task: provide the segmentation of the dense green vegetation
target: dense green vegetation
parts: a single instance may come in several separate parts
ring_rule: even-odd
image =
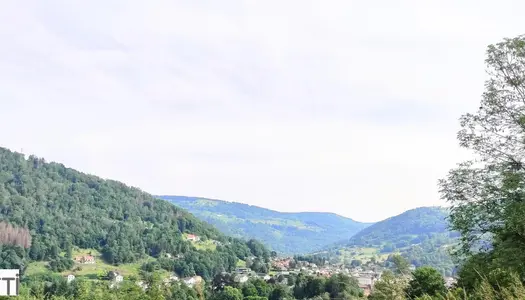
[[[446,236],[436,236],[418,245],[411,246],[400,251],[401,255],[406,258],[409,262],[416,267],[430,266],[439,271],[442,275],[451,276],[455,274],[456,270],[456,265],[451,254],[453,246],[457,244],[457,239],[452,240]]]
[[[290,276],[279,281],[274,281],[267,282],[261,279],[253,279],[241,284],[234,281],[227,275],[217,275],[211,283],[190,288],[179,282],[163,284],[158,274],[154,273],[144,280],[151,287],[144,290],[130,282],[124,282],[117,288],[109,288],[107,283],[99,281],[91,282],[83,280],[74,281],[68,284],[63,278],[50,276],[46,279],[50,282],[46,286],[39,281],[34,281],[23,285],[18,299],[29,300],[57,299],[67,300],[99,300],[106,299],[117,300],[121,299],[140,300],[195,300],[199,299],[222,300],[274,300],[297,299],[340,299],[344,300],[363,299],[363,292],[358,286],[356,280],[344,275],[339,275],[328,278],[308,276],[302,274]],[[46,295],[53,295],[51,299]]]
[[[326,255],[333,262],[349,262],[353,260],[368,261],[372,259],[376,261],[384,261],[393,253],[400,253],[412,264],[416,267],[427,266],[432,266],[444,275],[451,276],[456,268],[450,253],[451,246],[457,243],[457,238],[459,234],[448,230],[448,210],[438,207],[422,207],[407,211],[401,214],[376,223],[362,230],[348,240],[338,242],[325,250],[317,253]]]
[[[409,210],[401,214],[376,223],[362,230],[353,236],[347,241],[342,241],[341,244],[348,246],[377,247],[384,247],[388,250],[384,252],[390,252],[396,248],[403,248],[415,244],[419,244],[429,239],[436,234],[448,234],[454,237],[454,234],[448,232],[448,224],[447,219],[448,213],[446,209],[438,207],[422,207]]]
[[[304,212],[300,213],[284,213],[245,204],[192,197],[172,196],[158,196],[176,205],[186,209],[199,218],[213,225],[224,233],[231,236],[250,239],[254,238],[260,240],[272,249],[278,252],[288,254],[310,253],[338,241],[343,237],[350,237],[362,229],[370,225],[369,223],[362,223],[331,213]]]
[[[247,241],[224,236],[210,225],[198,220],[187,212],[163,200],[157,199],[139,190],[115,181],[105,180],[70,169],[56,163],[47,163],[43,159],[32,156],[26,159],[24,155],[0,148],[0,268],[20,268],[23,273],[20,299],[210,299],[218,300],[235,299],[265,300],[326,298],[359,299],[363,295],[355,280],[345,276],[337,276],[327,279],[302,274],[274,279],[269,282],[257,278],[241,285],[229,273],[243,260],[250,261],[250,268],[257,272],[267,272],[270,255],[274,255],[261,243],[253,239]],[[199,275],[205,280],[190,288],[180,281],[165,283],[166,271],[175,273],[181,277]],[[96,264],[78,265],[72,260],[78,255],[89,255],[97,259]],[[115,276],[111,271],[117,269],[127,277],[117,287],[111,288],[111,283]],[[193,242],[186,240],[189,233],[200,236],[201,241]],[[68,284],[64,274],[75,274],[77,278]],[[148,287],[143,289],[136,284],[139,279]],[[132,269],[138,272],[124,272]]]
[[[165,253],[173,256],[182,255],[185,259],[162,264],[170,271],[179,271],[183,276],[196,274],[208,279],[220,272],[234,269],[239,259],[254,255],[268,262],[269,252],[262,244],[252,241],[248,243],[224,236],[211,226],[179,208],[121,183],[84,174],[57,163],[48,163],[34,156],[25,159],[24,155],[0,148],[0,220],[4,222],[4,231],[12,231],[12,235],[0,236],[2,247],[0,267],[19,266],[23,271],[31,261],[47,261],[53,271],[64,271],[72,266],[72,248],[91,249],[100,252],[105,263],[115,265],[139,262],[148,258],[159,258]],[[214,240],[222,243],[213,251],[200,251],[184,238],[183,233],[193,233],[205,240]],[[7,240],[14,235],[20,238]]]
[[[502,300],[525,299],[525,245],[524,241],[525,207],[525,166],[524,162],[525,138],[525,34],[488,47],[486,64],[490,78],[486,83],[480,106],[476,112],[466,114],[461,117],[461,129],[457,135],[461,146],[473,152],[475,160],[463,162],[449,172],[448,176],[440,182],[440,195],[451,204],[450,217],[451,229],[460,233],[460,246],[454,254],[460,264],[457,285],[447,291],[443,287],[442,278],[429,268],[417,269],[409,282],[390,277],[383,277],[373,294],[371,299],[447,299]]]
[[[512,39],[507,39],[498,44],[489,46],[487,56],[488,73],[491,77],[486,83],[480,106],[476,112],[463,115],[461,119],[461,129],[458,136],[461,146],[472,151],[476,156],[476,160],[463,162],[456,168],[450,171],[447,177],[440,182],[441,194],[443,198],[450,202],[452,211],[450,220],[453,229],[461,232],[461,247],[456,255],[464,263],[459,273],[459,283],[467,290],[474,290],[484,281],[475,274],[484,274],[491,285],[499,290],[513,282],[510,275],[516,274],[521,281],[525,282],[525,243],[523,227],[525,223],[525,166],[524,162],[525,136],[525,35]]]

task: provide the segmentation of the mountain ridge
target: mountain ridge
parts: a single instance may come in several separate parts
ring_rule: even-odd
[[[319,215],[332,215],[339,218],[348,219],[355,222],[366,224],[373,224],[378,222],[363,222],[356,220],[352,218],[341,215],[334,212],[308,211],[296,211],[292,212],[286,211],[281,211],[257,205],[245,203],[234,201],[224,200],[213,198],[195,196],[173,195],[154,195],[162,199],[168,197],[172,197],[192,199],[203,199],[212,201],[223,202],[231,204],[240,204],[259,209],[269,211],[274,213],[283,214],[296,215],[301,214],[308,215],[306,214]]]
[[[349,236],[374,223],[364,223],[330,212],[282,212],[254,205],[230,201],[198,197],[159,195],[157,197],[171,202],[189,211],[200,218],[219,228],[222,232],[236,237],[255,238],[264,242],[274,250],[287,254],[308,253],[339,240],[341,236]]]
[[[311,254],[324,256],[332,260],[341,262],[359,259],[367,261],[373,258],[383,260],[395,253],[399,253],[416,267],[428,265],[437,269],[443,274],[449,276],[454,272],[455,266],[449,253],[449,248],[457,243],[458,233],[450,230],[447,219],[448,215],[448,208],[439,206],[427,206],[414,208],[376,223],[365,228],[348,239],[342,240]]]
[[[410,209],[400,214],[390,217],[382,221],[376,223],[360,231],[349,239],[349,244],[358,243],[372,245],[374,238],[370,236],[376,232],[380,232],[379,236],[383,243],[385,240],[385,234],[394,230],[394,234],[407,236],[412,235],[431,233],[442,233],[448,231],[448,223],[446,219],[448,215],[446,208],[438,206],[424,206]],[[406,220],[411,221],[408,225]],[[428,222],[430,218],[432,222]]]

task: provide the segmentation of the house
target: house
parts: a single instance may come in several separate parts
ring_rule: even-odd
[[[183,281],[187,286],[192,287],[197,284],[201,283],[203,281],[202,278],[203,277],[197,276],[192,276],[194,277],[184,278]]]
[[[215,240],[211,240],[212,243],[217,246],[221,246],[223,244],[219,241]]]
[[[171,274],[168,279],[171,281],[178,281],[179,279],[179,277],[177,275],[173,274]]]
[[[358,280],[359,285],[368,285],[366,286],[370,285],[370,287],[373,283],[373,281],[371,277],[370,277],[361,276],[357,278]]]
[[[187,240],[195,242],[200,241],[200,237],[196,235],[192,234],[188,234],[187,236]]]
[[[67,283],[68,283],[72,282],[75,278],[76,277],[72,274],[70,274],[66,276]]]
[[[115,271],[110,271],[109,273],[108,271],[108,276],[112,281],[110,285],[108,286],[111,288],[115,288],[119,286],[119,285],[123,280],[123,276],[118,273]]]
[[[138,281],[136,284],[141,288],[144,290],[145,290],[149,287],[148,286],[145,282],[141,281]]]
[[[166,284],[170,284],[168,283],[174,282],[179,280],[178,276],[174,275],[176,274],[172,274],[167,278],[163,279],[163,283]]]
[[[85,256],[83,256],[75,257],[75,261],[78,263],[85,264],[95,264],[95,258],[93,256],[89,255]]]
[[[117,283],[122,282],[123,280],[123,276],[116,271],[109,271],[108,274],[108,279],[112,280]]]
[[[251,269],[247,268],[237,268],[236,271],[236,273],[241,274],[245,274],[250,273]]]
[[[445,277],[445,285],[447,288],[451,288],[456,282],[456,280],[454,278],[450,277]]]
[[[257,273],[256,275],[257,277],[266,281],[270,280],[272,278],[269,274],[263,273]]]
[[[240,274],[240,275],[235,276],[234,281],[242,284],[243,283],[247,282],[249,280],[249,276],[248,276],[244,274]]]

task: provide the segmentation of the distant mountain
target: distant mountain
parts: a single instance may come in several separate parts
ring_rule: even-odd
[[[213,225],[227,235],[238,237],[259,239],[274,250],[285,254],[300,253],[308,253],[334,243],[344,237],[349,238],[372,223],[363,223],[331,213],[309,212],[289,213],[279,212],[255,206],[239,203],[193,197],[175,196],[157,196],[187,210],[199,218]]]
[[[317,253],[327,256],[334,260],[339,261],[358,259],[367,261],[373,257],[380,260],[384,260],[391,254],[397,252],[408,259],[416,267],[427,265],[433,266],[446,275],[450,275],[454,268],[454,264],[449,254],[450,247],[454,245],[459,234],[448,229],[448,210],[441,207],[422,207],[409,210],[401,214],[376,223],[362,230],[350,238],[336,243]]]
[[[448,222],[446,219],[448,215],[448,211],[444,208],[440,207],[422,207],[409,210],[401,214],[376,223],[364,229],[350,238],[347,242],[342,241],[342,245],[379,247],[392,245],[396,248],[400,248],[420,243],[433,234],[448,234]]]

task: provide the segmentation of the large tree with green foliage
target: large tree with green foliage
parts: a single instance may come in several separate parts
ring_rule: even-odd
[[[216,294],[212,299],[215,300],[242,300],[243,296],[242,292],[238,289],[230,286],[226,286],[223,290]]]
[[[416,269],[413,273],[413,278],[409,283],[406,289],[406,294],[409,299],[414,299],[426,295],[434,297],[444,296],[447,291],[444,280],[441,274],[435,269],[427,266]]]
[[[389,270],[383,272],[380,280],[375,283],[373,293],[369,297],[370,300],[405,300],[405,289],[407,285],[407,281],[401,277],[396,275]]]
[[[488,47],[486,63],[490,78],[486,81],[485,88],[479,108],[475,113],[468,113],[461,117],[461,129],[457,135],[461,146],[472,151],[475,156],[473,160],[462,163],[450,172],[446,178],[440,181],[441,194],[451,205],[450,221],[453,229],[461,233],[461,248],[458,253],[460,257],[471,257],[475,253],[477,258],[468,265],[471,269],[470,274],[488,271],[497,267],[516,271],[525,279],[525,122],[525,34]]]
[[[388,259],[392,261],[393,265],[393,271],[396,275],[401,276],[405,276],[409,274],[410,274],[410,265],[408,261],[405,258],[398,254],[394,254]]]

